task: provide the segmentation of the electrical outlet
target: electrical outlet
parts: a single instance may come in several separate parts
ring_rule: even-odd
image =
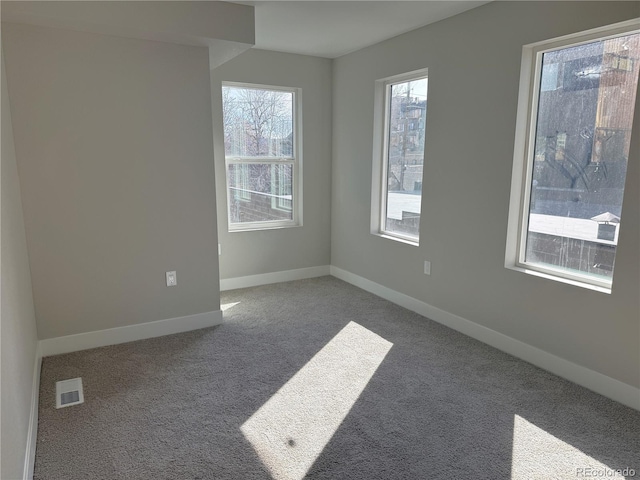
[[[431,265],[430,261],[426,261],[425,259],[424,264],[424,274],[426,275],[430,275],[431,273]]]
[[[166,272],[166,285],[169,286],[176,286],[177,284],[177,278],[176,271],[170,271]]]
[[[221,244],[218,244],[218,255],[221,256]]]

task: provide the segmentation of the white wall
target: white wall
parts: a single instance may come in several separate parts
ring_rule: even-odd
[[[289,270],[328,265],[330,261],[331,165],[331,61],[327,59],[251,49],[212,71],[212,97],[214,117],[214,137],[216,168],[216,186],[218,210],[218,232],[221,245],[220,276],[224,279]],[[303,145],[302,160],[303,164],[304,214],[303,226],[292,228],[228,233],[228,224],[223,130],[222,126],[221,81],[230,81],[302,88]]]
[[[348,271],[633,386],[640,387],[640,320],[639,163],[638,107],[629,171],[613,289],[611,296],[504,269],[504,260],[521,52],[522,45],[640,16],[638,2],[495,2],[339,58],[334,61],[333,101],[332,265]],[[370,235],[370,220],[374,95],[374,80],[429,67],[429,103],[427,123],[420,247],[415,247]],[[432,276],[422,274],[425,259],[432,261]]]
[[[126,38],[44,27],[4,23],[2,31],[17,158],[20,178],[38,332],[43,339],[219,310],[219,284],[208,48]],[[177,270],[178,285],[167,289],[164,276],[167,270]]]
[[[1,201],[1,250],[0,255],[1,297],[0,326],[1,386],[2,396],[0,420],[1,424],[0,430],[1,456],[0,479],[18,479],[23,477],[29,425],[37,344],[36,326],[19,183],[14,145],[3,57],[2,68],[1,169]]]

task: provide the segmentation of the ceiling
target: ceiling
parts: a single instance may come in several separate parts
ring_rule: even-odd
[[[463,12],[490,2],[486,1],[423,1],[246,1],[232,2],[255,6],[255,16],[256,48],[331,58],[337,57],[423,26]]]

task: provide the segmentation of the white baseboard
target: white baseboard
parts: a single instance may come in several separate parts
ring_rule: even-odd
[[[31,401],[30,414],[27,437],[24,468],[23,472],[23,480],[32,480],[34,472],[36,445],[37,438],[38,420],[39,390],[42,359],[40,345],[38,344],[35,357],[34,364],[32,384]]]
[[[178,333],[209,327],[221,324],[223,319],[221,310],[156,321],[139,324],[77,334],[41,340],[40,345],[40,350],[43,357],[128,342]]]
[[[519,358],[602,395],[635,409],[640,410],[640,389],[600,373],[574,363],[478,324],[376,283],[365,278],[331,265],[330,270],[331,275],[444,325],[491,346]]]
[[[220,284],[221,291],[252,287],[261,285],[291,281],[330,275],[330,266],[326,265],[323,266],[309,267],[305,268],[254,275],[225,279],[221,279]]]

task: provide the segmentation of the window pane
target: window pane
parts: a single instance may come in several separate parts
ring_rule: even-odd
[[[543,56],[539,97],[525,261],[604,279],[612,278],[618,234],[621,223],[622,203],[640,61],[640,33],[547,52]]]
[[[423,175],[427,94],[427,78],[390,85],[389,93],[387,171],[386,214],[384,230],[418,238],[421,206],[421,199]]]
[[[293,220],[292,198],[293,184],[293,164],[283,164],[264,163],[262,164],[229,164],[228,169],[228,175],[230,211],[230,223],[238,223]]]
[[[287,92],[240,87],[222,86],[225,147],[225,153],[227,157],[293,157],[293,92]]]

